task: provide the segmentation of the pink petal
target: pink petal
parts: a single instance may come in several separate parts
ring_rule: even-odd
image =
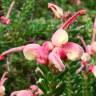
[[[64,44],[63,49],[65,52],[68,59],[73,61],[76,60],[80,59],[83,54],[84,51],[82,47],[79,45],[75,43],[71,42],[66,42],[68,43]]]
[[[49,58],[49,65],[51,68],[50,64],[51,65],[54,67],[56,67],[54,68],[60,72],[64,71],[65,67],[62,61],[61,60],[59,55],[54,52],[51,52],[49,55],[48,60]]]
[[[66,43],[68,42],[68,35],[66,31],[62,29],[58,29],[53,35],[51,39],[53,44],[53,45],[57,46],[61,46]]]
[[[48,62],[48,58],[49,50],[43,46],[41,46],[38,50],[39,55],[38,56],[36,59],[39,64],[47,64]]]
[[[39,54],[38,51],[38,50],[40,47],[40,45],[38,44],[29,44],[25,46],[23,52],[24,55],[27,60],[33,60],[37,58]]]

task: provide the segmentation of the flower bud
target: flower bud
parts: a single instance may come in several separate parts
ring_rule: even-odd
[[[56,5],[52,3],[48,3],[48,8],[50,8],[53,12],[55,16],[55,17],[59,19],[63,17],[63,9]]]
[[[58,29],[53,35],[51,39],[53,44],[53,45],[57,46],[61,46],[66,43],[68,42],[68,35],[66,31],[62,29]]]

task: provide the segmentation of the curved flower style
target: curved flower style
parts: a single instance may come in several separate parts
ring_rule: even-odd
[[[13,52],[19,52],[23,50],[25,46],[22,46],[18,47],[12,48],[4,52],[0,55],[0,60],[2,60],[6,57],[5,56]]]
[[[69,26],[77,17],[86,13],[86,10],[81,10],[77,12],[71,17],[63,24],[61,26],[57,31],[53,34],[51,39],[53,44],[55,45],[53,46],[61,46],[68,42],[68,34],[65,30],[68,26],[69,28]]]
[[[7,73],[6,71],[1,78],[0,83],[0,96],[4,96],[5,94],[5,89],[4,85],[5,81],[9,78],[6,77]]]
[[[52,3],[48,3],[48,8],[50,8],[53,12],[55,17],[59,19],[63,17],[63,9],[56,5]]]
[[[38,88],[39,87],[35,85],[31,85],[30,88],[31,89],[17,91],[12,92],[10,96],[37,96],[43,94],[42,90]]]
[[[86,14],[86,10],[82,10],[84,9],[77,11],[74,15],[67,20],[60,28],[65,29],[69,27],[69,26],[78,16]]]
[[[47,41],[48,42],[43,42],[45,43],[41,46],[38,44],[29,44],[27,45],[14,48],[12,48],[4,52],[0,55],[0,60],[3,60],[6,55],[10,54],[10,53],[23,51],[23,53],[26,59],[29,60],[37,60],[38,63],[43,64],[47,64],[48,60],[48,56],[49,52],[53,49],[53,46],[51,42]]]

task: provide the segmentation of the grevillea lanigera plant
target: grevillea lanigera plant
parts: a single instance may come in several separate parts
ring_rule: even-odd
[[[96,19],[95,21],[93,29],[93,35],[91,44],[87,46],[83,39],[83,37],[78,36],[78,38],[80,38],[84,46],[85,47],[83,47],[78,44],[74,42],[69,41],[69,36],[67,31],[66,33],[66,30],[76,19],[79,16],[86,14],[86,10],[80,10],[77,12],[65,22],[64,23],[60,25],[59,29],[54,33],[49,41],[45,41],[42,45],[34,43],[20,46],[18,47],[12,48],[4,52],[0,55],[0,60],[4,60],[5,58],[5,57],[14,52],[23,52],[24,55],[26,59],[31,61],[35,60],[37,63],[42,65],[42,64],[49,68],[54,74],[57,74],[61,72],[64,72],[66,68],[66,62],[69,61],[74,61],[81,62],[81,67],[78,69],[77,69],[76,73],[80,73],[82,71],[86,72],[90,72],[94,74],[95,77],[96,75],[96,67],[95,65],[91,63],[91,59],[96,53],[96,41],[94,40],[96,32]],[[31,85],[29,89],[12,92],[10,96],[38,96],[44,94],[44,92],[36,85]],[[48,3],[48,8],[51,9],[55,17],[59,19],[63,19],[64,15],[63,9],[56,5],[52,3]],[[4,85],[3,85],[6,79],[5,77],[6,73],[5,72],[2,78],[1,77],[0,86],[0,96],[4,96],[4,87],[5,89]],[[1,15],[0,20],[1,22],[5,21],[1,18],[3,18]],[[9,24],[10,21],[6,20],[9,22],[5,24]],[[64,60],[65,64],[63,62]]]

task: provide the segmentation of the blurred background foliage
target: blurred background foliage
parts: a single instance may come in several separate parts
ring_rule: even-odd
[[[50,10],[48,10],[48,3],[51,2],[55,3],[64,9],[64,12],[69,11],[73,13],[79,10],[80,9],[85,9],[87,10],[87,14],[83,16],[78,18],[67,30],[69,34],[69,40],[72,41],[77,42],[82,45],[79,39],[76,37],[78,34],[84,36],[84,38],[88,45],[88,43],[90,43],[93,24],[94,19],[96,15],[96,0],[81,0],[81,5],[77,6],[74,0],[15,0],[15,3],[16,2],[11,15],[10,18],[12,22],[11,24],[7,26],[0,24],[0,53],[10,48],[27,44],[34,42],[38,43],[40,44],[46,40],[50,40],[50,39],[52,35],[59,27],[62,22],[61,20],[55,19]],[[10,92],[17,90],[25,89],[29,87],[32,84],[38,84],[40,88],[44,91],[44,96],[95,96],[96,88],[96,79],[93,75],[89,74],[85,75],[82,73],[78,75],[75,73],[77,68],[79,68],[80,64],[79,62],[64,62],[68,68],[67,70],[62,73],[57,74],[53,74],[47,67],[42,65],[38,65],[35,61],[27,61],[24,57],[22,53],[13,53],[8,56],[5,61],[0,62],[0,72],[1,76],[5,69],[8,62],[9,66],[9,70],[10,68],[9,74],[9,78],[5,85],[6,85],[6,96],[9,96]],[[4,9],[6,15],[11,2],[11,0],[2,0],[2,5]],[[92,63],[95,63],[94,59]]]

